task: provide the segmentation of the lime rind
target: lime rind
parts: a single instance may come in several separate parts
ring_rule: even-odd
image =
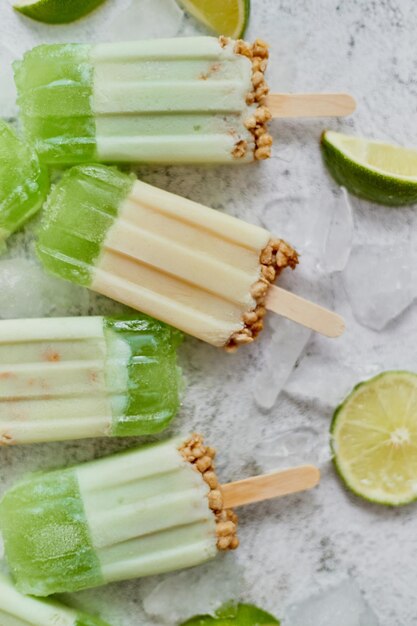
[[[395,497],[382,489],[377,490],[364,489],[365,486],[359,487],[357,483],[352,476],[347,471],[346,465],[341,459],[337,443],[338,435],[338,428],[340,431],[343,412],[351,401],[355,398],[360,390],[371,385],[376,385],[385,379],[400,379],[409,378],[414,379],[413,384],[417,390],[417,374],[406,370],[388,370],[370,379],[358,383],[347,397],[336,409],[333,415],[330,427],[330,445],[333,456],[333,463],[336,471],[348,491],[361,498],[369,502],[389,507],[405,506],[413,503],[417,501],[417,474],[414,489],[411,489],[405,497]]]
[[[208,11],[205,11],[198,7],[193,0],[179,0],[180,3],[185,10],[197,20],[212,30],[219,35],[224,35],[235,39],[243,37],[249,21],[250,13],[250,0],[236,0],[236,4],[239,8],[239,15],[233,30],[229,30],[223,26],[221,26],[215,20],[211,19]],[[223,7],[227,3],[223,2]]]
[[[102,4],[106,0],[21,0],[13,3],[14,9],[25,16],[39,22],[51,24],[63,24],[72,22],[80,19],[90,13]]]
[[[366,154],[363,159],[355,157],[348,150],[343,148],[343,137],[352,140],[356,138],[349,138],[345,135],[331,131],[324,131],[321,141],[322,151],[325,164],[336,181],[354,195],[376,203],[388,206],[402,206],[417,203],[417,169],[415,177],[392,173],[376,167],[366,162]],[[399,146],[391,146],[383,142],[368,142],[357,137],[357,141],[364,141],[373,147],[391,148],[410,153],[409,149],[403,149]]]
[[[247,604],[240,604],[228,603],[219,609],[214,616],[208,615],[202,615],[194,617],[185,622],[180,626],[279,626],[280,622],[275,617],[263,610],[253,605]]]

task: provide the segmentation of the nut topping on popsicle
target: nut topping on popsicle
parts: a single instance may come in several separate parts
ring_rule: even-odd
[[[192,464],[195,469],[201,474],[204,480],[210,488],[208,495],[209,506],[215,515],[216,521],[217,549],[222,550],[235,550],[239,545],[239,541],[237,535],[237,525],[238,519],[233,510],[224,508],[223,498],[220,484],[215,473],[214,459],[216,454],[214,449],[204,445],[203,437],[198,434],[193,434],[180,445],[179,450],[186,461]]]
[[[263,160],[271,157],[271,149],[273,141],[272,137],[268,132],[267,123],[273,118],[265,103],[266,97],[269,92],[269,88],[265,78],[265,72],[267,68],[267,60],[269,56],[269,51],[268,44],[262,40],[258,39],[252,45],[242,40],[235,41],[234,52],[248,58],[252,64],[252,89],[246,94],[246,103],[249,107],[255,104],[258,106],[253,112],[244,122],[245,126],[253,136],[255,145],[254,152],[254,156],[255,160]],[[235,158],[241,158],[245,156],[247,147],[246,141],[244,148],[241,141],[236,144],[232,153]]]
[[[251,286],[251,294],[256,302],[255,308],[247,312],[243,316],[244,327],[232,335],[224,348],[229,352],[234,352],[241,345],[252,343],[263,329],[264,324],[263,320],[267,312],[265,307],[266,297],[269,288],[280,274],[282,270],[288,267],[294,270],[298,262],[298,254],[292,247],[283,240],[277,239],[271,240],[263,250],[260,256],[261,268],[261,278]]]

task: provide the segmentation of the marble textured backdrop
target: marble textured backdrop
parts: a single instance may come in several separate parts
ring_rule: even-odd
[[[300,272],[284,277],[285,286],[332,306],[346,316],[347,332],[338,342],[291,332],[291,340],[282,344],[283,322],[275,319],[256,345],[231,356],[189,338],[180,352],[188,386],[181,413],[170,431],[201,430],[219,451],[219,467],[223,479],[234,479],[275,465],[314,460],[323,466],[322,486],[313,492],[246,508],[241,514],[241,549],[234,555],[192,572],[109,586],[70,598],[79,606],[92,607],[117,626],[152,625],[212,607],[220,599],[238,595],[283,616],[287,606],[348,576],[354,577],[378,616],[381,626],[417,625],[416,572],[417,552],[415,506],[392,510],[367,504],[345,493],[333,470],[327,452],[327,432],[333,409],[355,382],[384,369],[396,367],[416,369],[417,316],[413,264],[417,216],[414,208],[390,209],[347,198],[325,172],[320,156],[319,137],[325,127],[416,145],[416,49],[417,5],[409,0],[252,0],[252,16],[247,37],[268,39],[272,49],[269,80],[274,91],[349,91],[358,99],[358,113],[346,120],[273,122],[274,156],[269,162],[242,168],[144,167],[138,171],[144,180],[292,237],[303,257]],[[15,15],[7,2],[0,3],[0,105],[5,116],[15,115],[7,63],[31,46],[44,41],[96,41],[121,38],[164,36],[202,32],[192,20],[185,18],[170,0],[110,0],[102,9],[76,25],[53,28],[35,24]],[[58,308],[50,300],[55,287],[45,283],[33,262],[33,224],[11,240],[6,260],[0,260],[0,317],[29,315],[36,299],[38,314],[89,313],[115,310],[112,303],[70,287],[62,291]],[[0,450],[0,493],[27,471],[85,460],[125,446],[127,441],[87,441]],[[29,275],[40,283],[32,298],[24,300]]]

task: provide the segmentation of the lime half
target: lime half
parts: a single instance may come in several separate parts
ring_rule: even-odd
[[[89,13],[106,0],[19,0],[12,5],[17,11],[26,16],[40,22],[52,24],[68,23],[76,20],[84,16]]]
[[[334,414],[331,429],[334,460],[338,472],[348,488],[356,494],[372,502],[395,506],[407,504],[417,499],[417,374],[404,371],[388,371],[356,386],[352,392]]]
[[[326,165],[337,182],[345,187],[353,194],[371,201],[385,205],[396,206],[411,204],[417,202],[417,150],[356,137],[330,131],[325,131],[322,136],[322,149]]]
[[[234,38],[238,38],[243,36],[248,22],[250,11],[250,0],[178,0],[185,10],[216,33]]]
[[[198,616],[187,621],[181,626],[268,626],[279,625],[280,623],[277,619],[268,613],[252,605],[246,604],[239,604],[237,605],[227,605],[219,610],[214,617],[208,615]]]

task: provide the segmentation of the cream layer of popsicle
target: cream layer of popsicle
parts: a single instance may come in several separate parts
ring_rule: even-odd
[[[263,104],[268,91],[264,76],[268,54],[267,45],[258,39],[253,45],[220,37],[191,37],[102,44],[93,46],[73,44],[42,45],[26,53],[23,60],[15,65],[15,74],[24,129],[44,162],[72,164],[82,162],[223,163],[244,162],[267,158],[270,154],[272,139],[265,127],[271,116]]]
[[[180,438],[131,450],[68,469],[39,474],[29,477],[6,493],[0,505],[0,521],[9,566],[20,591],[40,596],[78,590],[120,580],[166,572],[196,565],[215,557],[218,551],[237,548],[236,526],[237,518],[232,511],[224,509],[222,495],[213,467],[214,450],[204,445],[201,436],[194,435],[186,439]]]
[[[262,329],[265,298],[269,287],[283,268],[297,265],[297,253],[282,240],[276,239],[266,230],[149,185],[105,165],[76,166],[66,173],[49,198],[38,243],[38,253],[46,268],[64,278],[87,285],[96,291],[155,317],[215,346],[233,349],[239,345],[252,342]]]
[[[0,622],[1,626],[109,626],[107,623],[96,617],[81,612],[68,607],[56,601],[46,600],[42,600],[21,594],[14,586],[10,578],[0,572]]]
[[[113,318],[93,317],[57,318],[0,321],[0,444],[6,445],[75,439],[87,437],[141,435],[159,432],[169,424],[179,407],[180,374],[176,362],[176,348],[180,340],[179,332],[146,316]]]

